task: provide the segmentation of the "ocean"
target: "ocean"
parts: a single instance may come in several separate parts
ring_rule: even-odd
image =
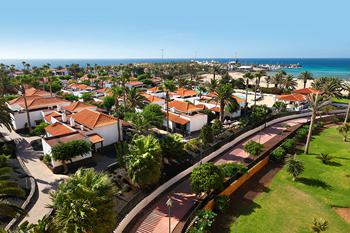
[[[315,77],[330,76],[342,79],[350,80],[350,58],[318,58],[320,59],[311,58],[242,58],[237,59],[242,65],[257,64],[300,64],[303,68],[285,69],[287,73],[297,76],[304,71],[310,71]],[[86,64],[95,65],[93,64],[104,65],[110,65],[134,63],[145,62],[182,62],[194,60],[203,61],[210,61],[227,62],[236,60],[231,58],[198,58],[194,59],[188,58],[167,58],[165,59],[25,59],[25,61],[33,66],[40,66],[44,64],[50,63],[52,67],[64,66],[68,64],[78,64],[81,66],[86,66]],[[9,65],[14,64],[17,68],[22,68],[22,59],[0,59],[0,63]]]

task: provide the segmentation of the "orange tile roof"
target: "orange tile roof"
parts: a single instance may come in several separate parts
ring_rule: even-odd
[[[46,121],[51,122],[51,117],[57,117],[62,115],[55,111],[48,114],[44,116],[46,117],[44,117]]]
[[[72,112],[74,112],[89,108],[97,108],[93,105],[87,104],[79,101],[75,101],[77,102],[74,102],[67,106],[63,107],[66,110]]]
[[[173,112],[169,112],[169,120],[176,123],[183,125],[185,125],[191,121],[188,120],[183,118],[182,119],[180,115],[172,113]],[[163,113],[166,115],[166,112]]]
[[[47,107],[65,103],[70,103],[70,101],[69,101],[55,97],[47,97],[33,96],[29,96],[27,97],[26,97],[29,110]],[[24,98],[22,96],[10,101],[9,102],[10,105],[17,104],[23,108],[25,108]]]
[[[83,110],[79,112],[72,115],[71,116],[75,121],[76,122],[87,127],[91,129],[98,127],[112,124],[117,123],[117,119],[109,115],[96,111],[89,109],[83,109]]]
[[[187,102],[179,101],[175,100],[168,103],[169,107],[170,108],[174,108],[178,111],[185,112],[191,112],[203,110],[205,108],[202,106],[197,106]]]
[[[88,136],[91,143],[94,144],[104,141],[104,138],[98,134],[93,134]]]
[[[25,90],[25,95],[28,96],[37,96],[46,97],[44,96],[48,97],[52,95],[49,92],[42,90],[34,88],[29,88]]]
[[[292,91],[293,93],[306,94],[319,94],[322,92],[320,91],[315,89],[309,88],[302,88],[304,89],[300,89]]]
[[[89,86],[85,84],[82,84],[74,83],[69,85],[68,84],[68,88],[73,88],[82,90],[89,89],[96,89],[93,87]]]
[[[146,91],[152,92],[156,92],[161,91],[161,88],[157,86],[154,87],[146,89],[148,90]]]
[[[276,97],[280,100],[291,101],[295,101],[300,102],[305,100],[305,98],[306,100],[305,95],[299,94],[290,94],[286,95],[281,95]]]
[[[45,131],[51,135],[54,136],[60,136],[70,134],[75,132],[77,132],[66,125],[63,124],[59,122],[56,122],[52,124],[46,127],[45,126]]]
[[[143,93],[144,94],[140,94],[142,95],[146,98],[148,102],[157,102],[164,101],[164,99],[160,98],[157,97],[149,94]]]
[[[209,110],[220,113],[220,109],[222,109],[218,106],[216,106],[209,109]]]
[[[177,96],[178,95],[182,97],[185,97],[197,95],[198,93],[195,91],[183,88],[179,88],[174,92]]]
[[[71,134],[63,135],[56,137],[45,138],[44,140],[52,147],[59,143],[63,143],[68,142],[74,140],[81,140],[86,139],[86,137],[79,133],[73,133]]]
[[[130,85],[134,86],[139,85],[143,85],[143,82],[137,81],[130,81],[126,83],[128,84],[126,85]]]
[[[95,91],[98,93],[105,93],[111,90],[109,89],[111,88],[102,88]]]

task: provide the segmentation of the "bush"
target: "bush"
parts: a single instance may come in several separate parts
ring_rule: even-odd
[[[49,154],[45,154],[43,157],[43,159],[44,163],[49,164],[51,163],[51,156]]]
[[[283,89],[272,87],[266,88],[268,87],[260,87],[261,92],[265,93],[266,94],[270,94],[281,95],[283,93]]]
[[[293,181],[295,181],[298,176],[304,171],[304,166],[303,162],[294,158],[290,158],[287,163],[287,172],[293,177]]]
[[[93,94],[89,92],[85,92],[81,95],[81,99],[82,98],[84,102],[92,101],[93,99]]]
[[[201,152],[200,151],[202,147],[202,143],[200,139],[198,138],[192,138],[194,139],[190,139],[185,145],[185,150],[194,152],[195,153]]]
[[[212,191],[213,190],[217,190],[223,188],[224,176],[220,168],[216,166],[212,163],[204,163],[199,166],[194,168],[191,174],[191,186],[193,191],[197,194],[199,194],[203,192],[208,193]]]
[[[212,125],[212,129],[214,136],[218,136],[222,131],[223,130],[223,126],[220,120],[219,119],[215,119]]]
[[[79,98],[76,96],[70,93],[66,94],[64,94],[63,97],[64,99],[72,102],[74,101],[78,101]]]
[[[213,130],[210,124],[207,124],[203,126],[200,132],[199,138],[201,139],[203,145],[206,147],[211,143],[214,141],[214,137]]]
[[[304,127],[302,127],[298,129],[295,134],[295,139],[298,141],[303,142],[306,138],[308,134],[308,128]]]
[[[16,149],[15,145],[14,145],[10,143],[5,143],[1,146],[0,150],[0,154],[11,155],[11,156],[15,155],[15,151]]]
[[[217,214],[210,210],[200,210],[195,221],[193,225],[189,231],[189,233],[203,233],[207,232],[214,222],[217,215]]]
[[[229,208],[229,204],[230,200],[229,196],[224,195],[222,196],[217,196],[215,199],[215,204],[214,211],[218,213],[223,213]]]
[[[278,162],[282,162],[284,160],[286,153],[285,149],[281,146],[277,148],[270,153],[270,159],[273,161]]]
[[[31,133],[32,136],[39,136],[44,134],[45,133],[45,129],[49,124],[45,122],[41,122],[40,124],[35,127]]]
[[[323,164],[330,164],[334,157],[332,156],[328,153],[322,153],[316,157],[321,160]]]
[[[244,145],[244,151],[248,153],[250,155],[254,157],[258,156],[262,151],[263,149],[263,145],[254,141],[250,140],[249,142]]]
[[[232,177],[236,175],[237,174],[244,174],[247,170],[247,166],[246,168],[243,164],[239,163],[231,162],[233,163],[227,163],[219,165],[220,170],[221,169],[224,176],[225,177]]]
[[[293,153],[295,149],[295,145],[296,143],[295,139],[286,139],[281,145],[282,148],[288,153]]]
[[[175,159],[183,159],[185,154],[183,138],[180,134],[169,134],[159,140],[160,145],[163,157]]]

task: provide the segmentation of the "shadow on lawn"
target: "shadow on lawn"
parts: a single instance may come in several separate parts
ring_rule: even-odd
[[[318,179],[310,178],[301,177],[297,179],[297,181],[306,185],[314,187],[319,187],[325,189],[332,189],[332,186],[323,181]]]
[[[326,165],[339,167],[343,165],[342,164],[334,161],[331,161],[326,164]]]

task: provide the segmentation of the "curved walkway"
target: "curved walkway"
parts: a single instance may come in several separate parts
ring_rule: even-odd
[[[197,200],[198,200],[194,193],[192,193],[189,179],[185,179],[185,180],[174,186],[170,191],[163,195],[151,206],[150,211],[144,211],[138,222],[135,225],[131,232],[145,233],[158,232],[156,233],[168,232],[169,222],[168,209],[165,204],[169,194],[173,200],[173,206],[171,209],[171,229],[172,231],[194,205]],[[254,140],[263,144],[270,140],[282,132],[285,127],[285,123],[291,126],[306,122],[306,118],[299,118],[301,119],[290,120],[270,126],[237,144],[233,148],[227,152],[214,159],[214,163],[219,164],[231,161],[242,161],[249,156],[243,149],[245,143],[250,140]]]
[[[30,142],[34,140],[39,139],[39,137],[31,137],[25,138],[21,136],[14,131],[10,132],[4,127],[0,126],[0,130],[8,140],[13,140],[16,144],[16,153],[22,160],[29,171],[32,177],[36,180],[38,191],[38,196],[36,201],[22,221],[27,221],[30,223],[35,223],[46,215],[50,213],[51,209],[46,207],[51,204],[50,192],[55,191],[59,183],[68,177],[64,175],[57,175],[52,172],[40,159],[40,153],[32,149]]]

